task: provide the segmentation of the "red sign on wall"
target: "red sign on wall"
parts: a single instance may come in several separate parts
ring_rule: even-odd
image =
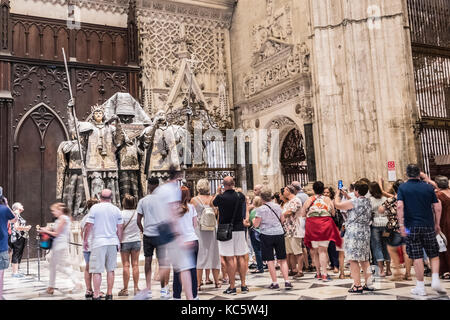
[[[388,164],[388,170],[395,170],[395,161],[389,161]]]

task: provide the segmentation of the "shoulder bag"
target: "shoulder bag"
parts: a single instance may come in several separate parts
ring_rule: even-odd
[[[237,197],[237,200],[235,205],[231,223],[225,224],[220,224],[218,225],[217,234],[217,240],[220,241],[228,241],[232,239],[232,237],[233,225],[237,210],[238,210],[239,204],[241,200],[239,193],[236,193]]]

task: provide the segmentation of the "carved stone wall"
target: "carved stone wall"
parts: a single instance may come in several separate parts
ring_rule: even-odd
[[[414,89],[411,46],[406,5],[406,1],[400,0],[384,1],[379,0],[371,1],[369,8],[366,1],[352,0],[337,0],[332,2],[325,0],[310,0],[313,47],[312,52],[314,105],[315,113],[314,120],[316,124],[314,130],[318,168],[318,177],[326,182],[335,185],[337,181],[342,179],[346,185],[359,178],[364,177],[373,180],[381,176],[387,181],[387,161],[396,161],[397,178],[403,178],[407,163],[417,162],[417,142],[414,136],[414,125],[417,115]]]
[[[290,130],[295,129],[305,138],[304,125],[313,123],[313,112],[311,100],[310,50],[312,44],[308,38],[308,25],[309,7],[307,1],[299,0],[250,0],[238,2],[233,19],[233,24],[231,29],[233,66],[233,86],[234,104],[238,109],[241,115],[241,122],[236,125],[245,129],[276,129],[280,130],[278,145],[280,149],[286,135]],[[275,189],[281,187],[284,183],[281,165],[272,167],[277,169],[272,171],[259,159],[254,159],[253,172],[255,184],[264,183]],[[259,137],[253,144],[264,145],[263,137]],[[310,154],[306,158],[315,157]],[[312,142],[306,140],[306,145]],[[280,161],[280,155],[276,161]]]
[[[140,58],[140,64],[142,68],[142,75],[141,79],[142,93],[141,100],[146,111],[150,114],[154,114],[159,110],[166,110],[168,96],[180,70],[182,58],[187,57],[193,61],[189,65],[204,95],[211,113],[218,108],[224,116],[229,115],[230,103],[232,99],[231,84],[231,64],[229,36],[228,30],[230,25],[232,10],[232,6],[225,6],[220,9],[214,7],[201,6],[191,0],[192,4],[175,1],[143,1],[140,5],[138,1],[138,23]],[[180,94],[186,96],[189,89],[189,79],[183,84]],[[176,100],[179,105],[182,100],[181,96]]]

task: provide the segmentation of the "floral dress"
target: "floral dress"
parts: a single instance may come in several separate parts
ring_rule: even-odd
[[[370,237],[371,205],[370,200],[364,197],[362,197],[352,200],[353,208],[348,213],[348,217],[346,223],[346,227],[344,247],[346,260],[355,261],[368,261],[370,257]]]

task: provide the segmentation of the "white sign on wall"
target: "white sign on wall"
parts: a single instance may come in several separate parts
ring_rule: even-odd
[[[395,161],[388,161],[388,181],[391,182],[395,182],[397,180],[395,166]]]

